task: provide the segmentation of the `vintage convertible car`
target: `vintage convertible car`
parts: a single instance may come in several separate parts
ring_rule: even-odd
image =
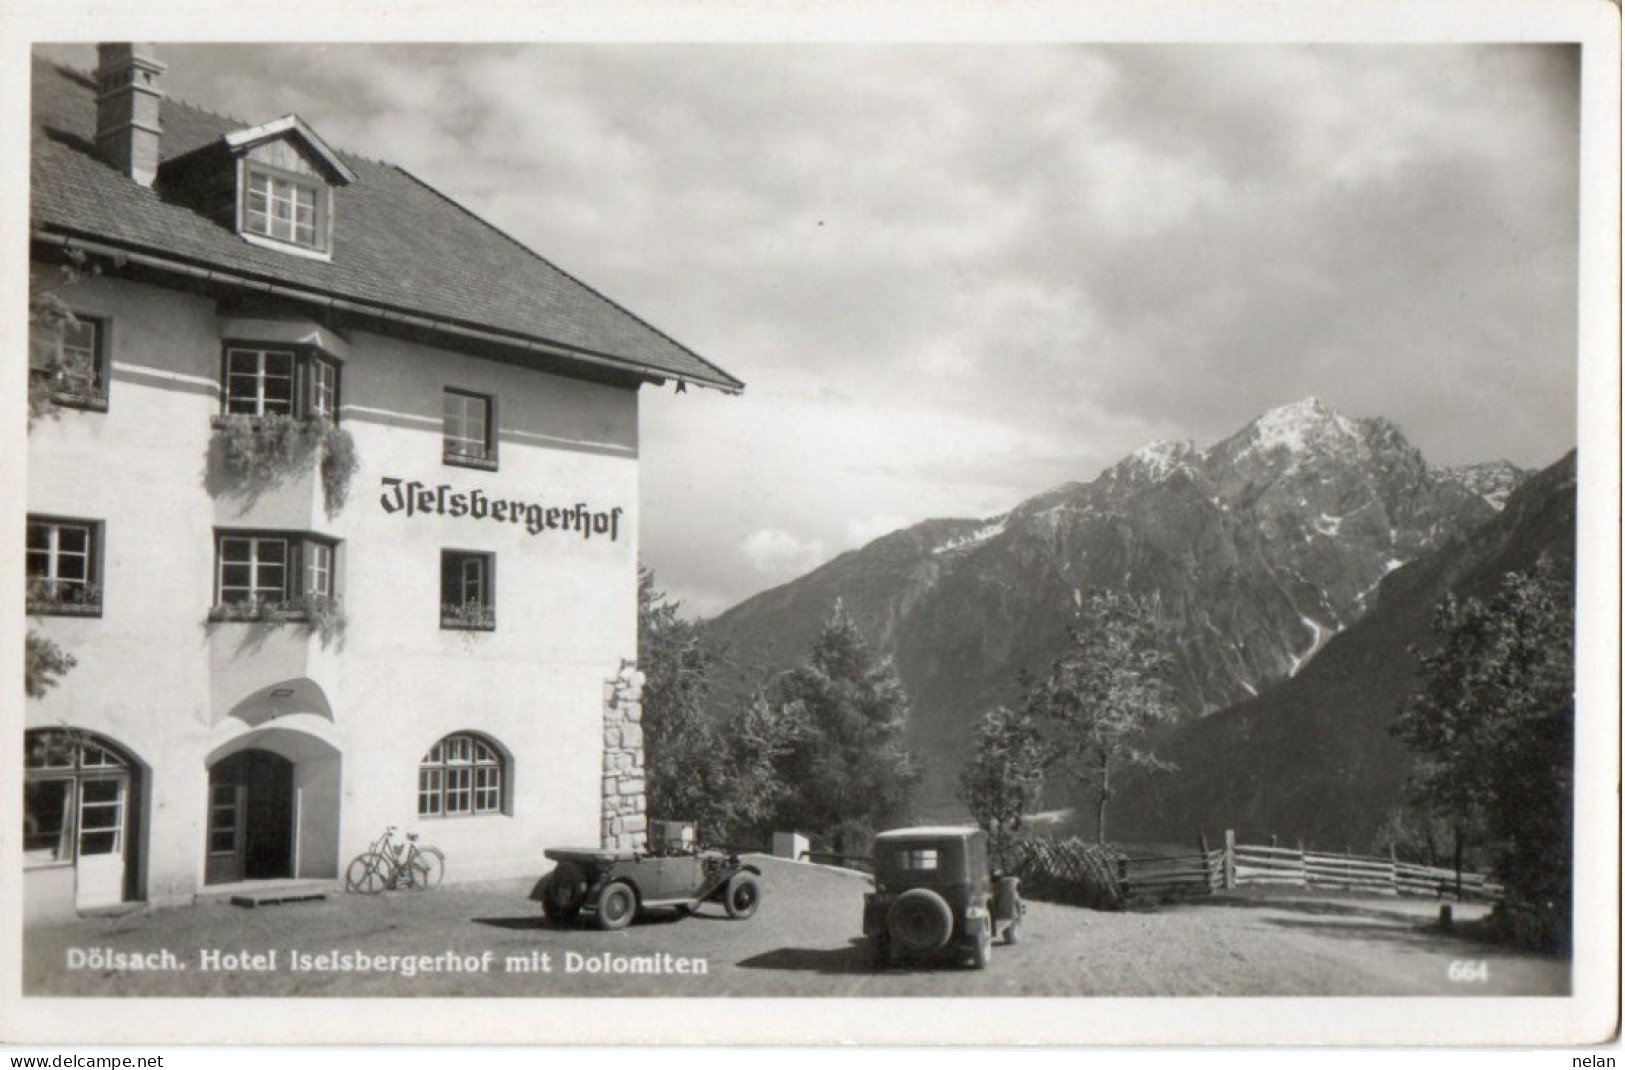
[[[571,924],[583,916],[593,919],[600,929],[613,930],[625,928],[641,908],[672,908],[685,913],[706,902],[720,902],[730,917],[743,920],[755,914],[761,899],[760,869],[722,851],[668,846],[651,852],[581,848],[548,849],[543,854],[556,863],[555,868],[537,883],[529,898],[540,900],[545,917],[555,925]]]

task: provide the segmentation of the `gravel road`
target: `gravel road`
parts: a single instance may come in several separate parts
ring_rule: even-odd
[[[527,897],[531,880],[445,886],[428,893],[398,892],[372,898],[339,894],[325,901],[248,909],[217,903],[33,926],[25,931],[24,991],[26,995],[141,996],[755,996],[1558,995],[1568,990],[1566,961],[1516,953],[1427,930],[1438,908],[1431,902],[1348,898],[1208,899],[1145,912],[1105,913],[1032,902],[1021,945],[995,948],[989,969],[867,969],[859,938],[864,875],[830,868],[757,858],[764,869],[764,901],[756,918],[736,923],[713,905],[688,918],[648,916],[621,933],[549,928]],[[126,968],[141,963],[170,969],[108,969],[107,962],[123,955]],[[1481,915],[1484,908],[1463,903],[1455,908],[1461,921]],[[640,962],[660,973],[614,972]]]

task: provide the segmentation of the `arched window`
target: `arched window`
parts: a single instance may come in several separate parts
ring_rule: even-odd
[[[105,742],[85,731],[72,729],[38,729],[25,734],[25,784],[24,841],[25,863],[31,865],[73,862],[84,856],[123,854],[125,849],[126,809],[131,777],[130,762]]]
[[[443,738],[431,747],[420,763],[418,778],[418,816],[423,817],[454,817],[504,813],[507,809],[507,761],[503,752],[493,741],[474,733],[454,733]]]

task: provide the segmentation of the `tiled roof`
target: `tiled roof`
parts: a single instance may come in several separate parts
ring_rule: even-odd
[[[330,262],[288,255],[254,245],[190,207],[168,201],[104,163],[94,152],[95,94],[89,75],[37,60],[33,80],[32,220],[36,233],[82,237],[103,244],[330,297],[364,307],[402,312],[482,332],[565,348],[660,378],[680,378],[734,392],[743,384],[396,166],[338,152],[358,180],[335,189],[335,244]],[[180,157],[247,125],[173,100],[163,101],[162,159]]]

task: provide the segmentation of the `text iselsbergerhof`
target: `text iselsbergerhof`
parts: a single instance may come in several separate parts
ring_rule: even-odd
[[[432,485],[385,475],[380,503],[386,513],[413,516],[441,516],[504,524],[521,525],[531,536],[553,531],[576,533],[582,538],[606,537],[612,542],[618,540],[623,508],[596,510],[586,503],[556,506],[537,501],[492,494],[482,489],[457,490],[448,484]]]

